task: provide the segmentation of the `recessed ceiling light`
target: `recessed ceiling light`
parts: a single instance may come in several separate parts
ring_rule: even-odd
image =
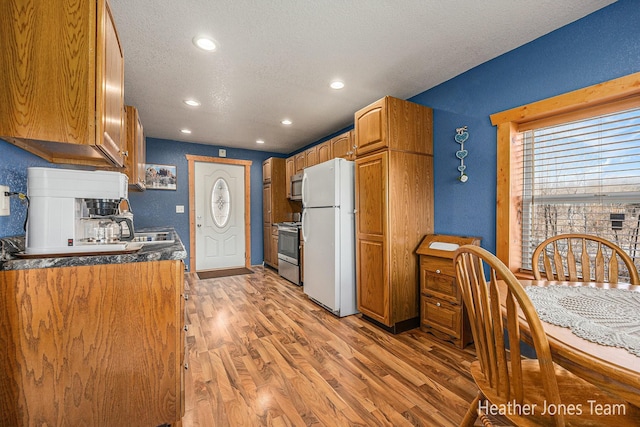
[[[191,130],[187,129],[181,129],[180,132],[186,134],[191,134],[192,132]]]
[[[344,84],[342,81],[333,81],[330,85],[331,88],[336,90],[344,88],[345,85]]]
[[[196,107],[201,105],[201,103],[195,100],[191,99],[187,99],[183,101],[186,104],[193,107]]]
[[[255,141],[257,142],[255,143],[259,144],[263,144],[266,142],[263,140],[259,140],[261,139]]]
[[[291,125],[292,123],[292,121],[288,119],[285,119],[280,122],[284,125]]]
[[[214,51],[216,48],[216,43],[211,38],[202,36],[198,36],[193,39],[193,43],[199,48],[206,51]]]

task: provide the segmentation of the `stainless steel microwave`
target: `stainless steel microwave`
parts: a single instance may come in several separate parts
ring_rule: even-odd
[[[303,174],[302,172],[292,176],[290,184],[291,188],[291,200],[302,200],[302,186]]]

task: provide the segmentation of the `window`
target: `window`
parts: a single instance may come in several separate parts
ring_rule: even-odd
[[[522,268],[531,270],[531,256],[536,247],[544,240],[555,235],[569,233],[581,233],[599,236],[617,244],[634,259],[640,259],[640,240],[638,235],[640,224],[640,108],[604,114],[564,123],[528,129],[518,133],[515,143],[522,144]]]
[[[211,202],[211,214],[215,224],[219,228],[224,228],[227,224],[230,218],[230,214],[231,204],[229,187],[227,183],[223,178],[219,178],[215,183],[212,189]]]
[[[492,115],[492,123],[497,126],[498,155],[496,225],[496,255],[516,273],[530,269],[531,253],[538,243],[548,236],[567,232],[595,234],[617,243],[640,263],[640,237],[636,246],[640,209],[640,73],[631,75]]]

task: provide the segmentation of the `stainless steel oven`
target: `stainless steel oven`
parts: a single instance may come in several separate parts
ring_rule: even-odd
[[[300,227],[299,223],[280,223],[278,226],[278,274],[297,285],[300,285],[300,256],[299,239]]]

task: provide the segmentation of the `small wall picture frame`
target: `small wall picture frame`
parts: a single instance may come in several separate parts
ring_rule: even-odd
[[[146,164],[145,167],[145,183],[146,189],[169,190],[177,190],[177,169],[176,165]]]

